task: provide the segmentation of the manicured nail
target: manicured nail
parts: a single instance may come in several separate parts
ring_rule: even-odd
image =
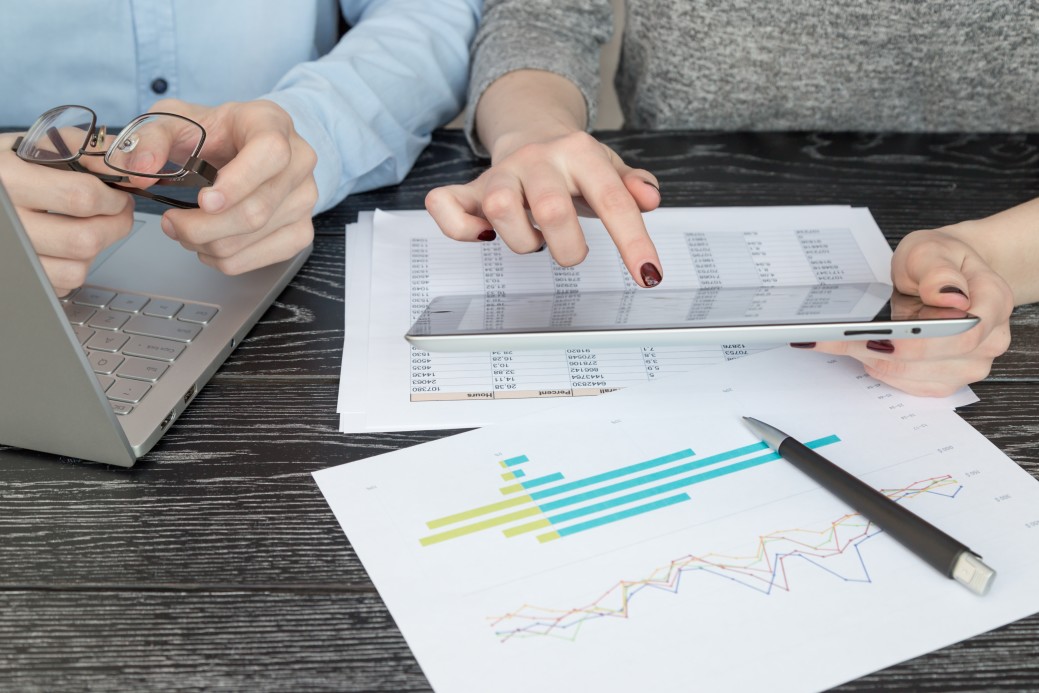
[[[160,225],[164,233],[170,238],[174,240],[179,240],[176,231],[167,216],[163,215],[161,218]]]
[[[640,269],[642,279],[646,287],[656,287],[662,280],[662,276],[659,269],[651,263],[646,262]]]
[[[659,193],[660,191],[659,185],[654,183],[651,181],[643,179],[643,182],[653,188]]]
[[[888,340],[869,340],[866,344],[867,349],[884,353],[893,353],[895,349],[893,344]]]
[[[493,229],[489,229],[481,232],[477,238],[481,241],[492,241],[496,239],[496,233]]]
[[[947,285],[940,289],[940,293],[956,293],[962,295],[966,297],[966,293],[961,289],[955,286],[951,285]]]
[[[199,204],[202,209],[208,213],[216,213],[221,211],[225,205],[226,201],[224,194],[218,190],[212,189],[208,189],[201,192],[199,196]]]
[[[788,345],[794,348],[805,349],[810,349],[816,347],[816,342],[798,342],[794,343],[791,343]]]

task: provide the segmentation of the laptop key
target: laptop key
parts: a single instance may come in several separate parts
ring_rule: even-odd
[[[185,349],[186,345],[176,342],[148,337],[139,336],[131,338],[123,348],[122,353],[128,356],[136,356],[170,362],[174,361]]]
[[[77,305],[73,303],[63,304],[63,309],[69,322],[73,324],[84,324],[94,315],[95,311],[92,307]]]
[[[116,296],[115,292],[107,290],[90,287],[82,287],[72,299],[72,303],[100,308],[104,307]]]
[[[130,336],[121,333],[102,331],[93,335],[84,345],[89,349],[110,352],[117,352],[128,340]]]
[[[95,333],[95,331],[80,325],[73,325],[72,327],[73,331],[81,345],[85,344]]]
[[[135,294],[123,293],[119,293],[111,302],[108,306],[109,309],[124,312],[135,313],[139,313],[149,300],[147,297]]]
[[[125,403],[112,400],[108,400],[114,412],[118,415],[127,415],[133,411],[133,407],[130,405]]]
[[[190,342],[201,332],[202,326],[178,321],[146,316],[134,316],[124,326],[124,331],[128,333],[173,340],[181,342]]]
[[[140,401],[148,392],[151,388],[151,385],[141,381],[132,380],[116,379],[115,384],[105,391],[109,399],[123,402],[136,403]]]
[[[208,324],[215,316],[218,311],[217,307],[199,304],[186,304],[176,317],[181,321],[200,324]]]
[[[102,352],[88,352],[88,361],[95,373],[101,374],[110,375],[123,363],[124,359],[121,355]]]
[[[147,315],[162,318],[172,318],[182,307],[183,303],[162,299],[152,299],[145,308],[143,312]]]
[[[100,310],[86,322],[88,326],[99,329],[112,330],[118,330],[130,317],[130,315],[107,310]]]
[[[116,374],[121,377],[154,382],[164,374],[169,367],[167,364],[152,360],[132,357],[128,357],[120,368]]]
[[[116,381],[115,378],[105,375],[101,374],[97,374],[96,376],[99,383],[103,392],[108,390]]]

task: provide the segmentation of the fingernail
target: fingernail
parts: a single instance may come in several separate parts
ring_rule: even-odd
[[[641,277],[646,287],[656,287],[662,280],[662,276],[659,269],[651,263],[646,262],[640,269]]]
[[[962,295],[966,297],[966,293],[961,289],[957,287],[952,285],[948,285],[941,288],[939,293],[956,293]]]
[[[496,232],[491,229],[480,232],[477,238],[481,241],[492,241],[496,239]]]
[[[226,202],[226,199],[223,193],[214,189],[208,189],[201,192],[199,196],[199,204],[202,209],[209,213],[216,213],[222,210]]]
[[[869,340],[866,344],[867,349],[884,353],[893,353],[895,349],[893,344],[888,340]]]
[[[789,343],[789,346],[796,348],[803,349],[810,349],[816,347],[816,342],[797,342],[793,343]]]
[[[659,193],[660,191],[659,185],[656,184],[651,181],[643,179],[643,182],[649,186],[653,188]]]
[[[167,216],[162,215],[160,224],[163,231],[167,236],[174,240],[179,240],[176,231]]]

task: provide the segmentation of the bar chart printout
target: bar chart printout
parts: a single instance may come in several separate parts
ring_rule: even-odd
[[[870,379],[852,362],[794,350],[775,350],[595,399],[574,399],[551,410],[315,473],[316,480],[435,690],[444,692],[498,690],[666,690],[680,682],[682,690],[821,690],[956,642],[1039,610],[1039,484],[940,401],[910,397]],[[781,426],[873,486],[978,551],[999,573],[991,593],[981,598],[942,576],[766,448],[740,422],[746,414]]]

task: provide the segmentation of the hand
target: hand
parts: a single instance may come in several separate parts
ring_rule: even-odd
[[[60,297],[83,285],[93,259],[105,248],[129,234],[133,227],[133,199],[131,195],[108,187],[94,176],[37,165],[22,161],[10,150],[18,134],[0,134],[0,176],[49,280]]]
[[[291,258],[313,241],[312,211],[319,195],[313,173],[317,159],[315,152],[295,131],[291,118],[282,108],[270,101],[261,100],[208,107],[170,99],[156,103],[151,111],[176,113],[190,118],[205,127],[207,137],[200,156],[220,168],[214,185],[201,189],[198,197],[199,209],[170,209],[163,214],[162,225],[164,232],[187,249],[197,253],[202,262],[227,274],[234,275]],[[145,178],[133,178],[132,183],[144,187],[155,181]],[[155,152],[156,161],[166,161],[166,152]],[[150,152],[139,151],[135,155],[144,156]]]
[[[899,243],[892,260],[892,277],[896,287],[902,293],[918,297],[928,306],[962,309],[982,319],[979,324],[963,334],[943,338],[819,343],[814,349],[828,353],[850,355],[863,363],[868,375],[912,394],[928,396],[948,396],[965,385],[984,379],[989,374],[993,360],[1005,352],[1010,344],[1009,320],[1014,304],[1014,296],[1006,281],[990,267],[977,251],[958,236],[971,224],[967,223],[941,229],[916,231],[908,235]],[[900,308],[893,303],[893,311]]]
[[[658,207],[660,200],[659,185],[652,173],[626,165],[616,153],[581,130],[521,145],[513,151],[496,152],[493,166],[469,184],[438,187],[428,194],[424,204],[446,236],[463,241],[493,240],[496,232],[511,250],[521,254],[539,250],[545,243],[558,265],[573,266],[585,259],[588,250],[577,215],[600,217],[633,278],[643,287],[654,287],[662,281],[661,263],[640,214]]]

